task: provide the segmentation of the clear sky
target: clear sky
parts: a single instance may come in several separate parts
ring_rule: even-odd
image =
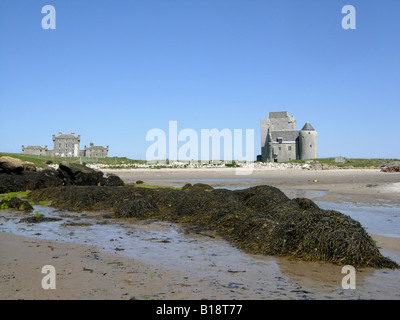
[[[394,0],[89,0],[0,0],[0,151],[21,152],[21,145],[47,145],[52,150],[52,134],[75,132],[81,135],[81,149],[92,141],[97,145],[110,145],[109,156],[123,156],[145,160],[146,149],[153,143],[146,141],[146,133],[155,127],[168,131],[169,121],[178,121],[178,129],[191,128],[200,133],[200,129],[255,129],[255,154],[260,154],[260,118],[267,118],[270,111],[287,111],[296,117],[299,130],[308,120],[318,132],[320,157],[340,156],[368,158],[400,158],[400,0]],[[356,8],[356,30],[342,29],[342,7],[349,4]],[[56,30],[42,29],[42,8],[52,4],[56,10]]]

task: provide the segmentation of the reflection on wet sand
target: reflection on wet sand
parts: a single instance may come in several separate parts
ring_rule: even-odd
[[[358,270],[357,277],[358,290],[344,290],[341,286],[341,279],[345,276],[341,272],[341,267],[326,263],[305,262],[287,258],[248,254],[232,246],[215,232],[208,230],[195,230],[183,225],[154,220],[121,220],[108,219],[107,213],[78,213],[56,210],[49,207],[35,206],[35,211],[48,216],[61,218],[60,221],[32,224],[20,222],[21,216],[13,211],[4,211],[0,231],[65,243],[69,242],[97,246],[106,251],[137,260],[161,268],[172,269],[187,274],[188,278],[199,279],[197,283],[202,285],[197,289],[214,288],[209,294],[216,299],[222,298],[237,299],[343,299],[360,297],[368,299],[400,297],[399,270]]]

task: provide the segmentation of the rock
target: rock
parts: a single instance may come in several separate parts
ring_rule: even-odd
[[[382,163],[380,167],[382,172],[400,172],[400,161],[392,161],[394,162]]]
[[[197,183],[193,185],[189,183],[186,183],[182,188],[182,190],[191,190],[195,189],[206,190],[214,190],[214,188],[207,184],[201,183]]]
[[[12,197],[12,198],[8,200],[2,199],[4,200],[0,201],[0,208],[5,208],[16,209],[20,211],[22,211],[29,212],[33,210],[33,208],[27,200],[23,200],[17,197]]]
[[[21,172],[24,170],[23,166],[23,162],[19,159],[14,158],[7,156],[2,156],[4,157],[0,157],[0,172],[10,174],[16,174]]]
[[[76,163],[64,162],[64,161],[59,164],[58,171],[62,180],[63,180],[65,185],[101,185],[103,182],[103,172],[95,170],[83,165]]]
[[[123,186],[125,185],[122,179],[118,176],[114,174],[109,173],[106,178],[103,178],[103,182],[102,185],[107,186]]]
[[[31,162],[24,161],[23,164],[23,170],[26,171],[35,171],[33,172],[37,171],[37,168],[35,164]]]
[[[89,167],[75,163],[61,162],[57,170],[51,167],[46,167],[39,172],[34,164],[10,160],[8,159],[2,159],[2,171],[0,171],[0,193],[16,192],[20,191],[33,190],[66,185],[82,185],[105,186],[124,186],[122,179],[116,175],[110,173],[107,177],[103,177],[103,172],[89,168]],[[26,170],[22,170],[25,166]],[[1,157],[8,158],[10,157]]]
[[[63,180],[57,175],[48,175],[45,171],[39,172],[28,171],[24,171],[19,174],[12,175],[8,174],[0,174],[0,193],[17,192],[19,191],[34,190],[50,187],[61,186],[63,185]]]
[[[58,172],[55,168],[51,167],[48,166],[48,167],[43,168],[41,172],[47,176],[57,176],[58,178],[59,174]]]
[[[140,180],[138,180],[137,179],[136,184],[144,184],[144,181]]]
[[[33,216],[20,219],[18,223],[34,223],[49,222],[59,221],[63,220],[60,218],[50,217],[46,217],[42,215],[35,215]]]

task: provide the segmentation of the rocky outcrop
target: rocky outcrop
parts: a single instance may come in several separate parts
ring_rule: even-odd
[[[50,187],[63,185],[62,180],[57,176],[48,175],[44,172],[23,171],[19,174],[0,174],[0,193],[17,192],[19,191],[34,190]]]
[[[197,183],[193,184],[187,183],[182,188],[182,190],[191,190],[195,189],[206,190],[212,190],[215,189],[211,186],[207,184],[201,183]]]
[[[16,209],[20,211],[29,212],[33,210],[33,208],[30,203],[26,200],[23,200],[17,197],[13,197],[9,199],[4,199],[0,201],[0,209]]]
[[[0,193],[4,193],[31,190],[36,190],[50,187],[74,185],[116,186],[123,186],[124,182],[116,175],[110,174],[106,177],[101,171],[92,169],[86,166],[77,163],[61,162],[57,170],[51,167],[47,167],[39,171],[33,163],[22,162],[21,160],[9,157],[0,157]]]
[[[400,172],[400,161],[394,161],[392,162],[382,163],[380,167],[382,172]]]
[[[255,254],[280,255],[296,257],[308,261],[325,261],[341,265],[351,265],[355,267],[398,268],[399,266],[389,258],[383,257],[375,243],[360,223],[339,212],[321,209],[309,199],[290,199],[278,189],[270,186],[259,186],[241,190],[216,189],[212,190],[191,189],[183,190],[164,188],[153,189],[130,186],[122,187],[66,186],[33,191],[28,196],[35,201],[51,201],[52,205],[57,208],[79,211],[111,210],[115,218],[156,219],[180,223],[192,224],[201,228],[214,229],[239,248]]]
[[[83,165],[76,163],[65,162],[61,162],[58,169],[59,175],[62,180],[64,185],[102,185],[103,172],[95,170]]]
[[[12,174],[16,174],[21,172],[24,170],[23,163],[24,162],[19,159],[18,159],[6,156],[2,156],[4,157],[0,157],[0,173]]]

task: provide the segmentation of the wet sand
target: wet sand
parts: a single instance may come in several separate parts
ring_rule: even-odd
[[[400,299],[400,270],[357,270],[357,290],[344,290],[341,286],[342,275],[341,267],[326,263],[310,263],[282,257],[263,257],[248,255],[253,261],[267,263],[268,267],[261,271],[241,270],[233,270],[221,267],[217,264],[204,268],[203,273],[194,273],[162,263],[162,256],[154,264],[139,257],[125,256],[123,251],[108,251],[94,242],[90,245],[66,243],[0,232],[0,299],[177,299],[338,299]],[[247,187],[260,184],[270,184],[286,190],[325,190],[323,194],[315,193],[315,199],[334,202],[346,201],[376,204],[400,204],[397,186],[400,181],[400,174],[382,173],[376,170],[304,171],[283,171],[255,172],[248,176],[237,176],[234,169],[212,170],[161,170],[147,170],[113,171],[128,183],[143,180],[146,184],[172,186],[184,185],[188,180],[208,183],[216,187]],[[395,261],[400,262],[400,239],[372,235],[384,255],[390,255]],[[55,290],[44,290],[41,285],[42,277],[41,268],[48,264],[53,265],[57,272]]]

